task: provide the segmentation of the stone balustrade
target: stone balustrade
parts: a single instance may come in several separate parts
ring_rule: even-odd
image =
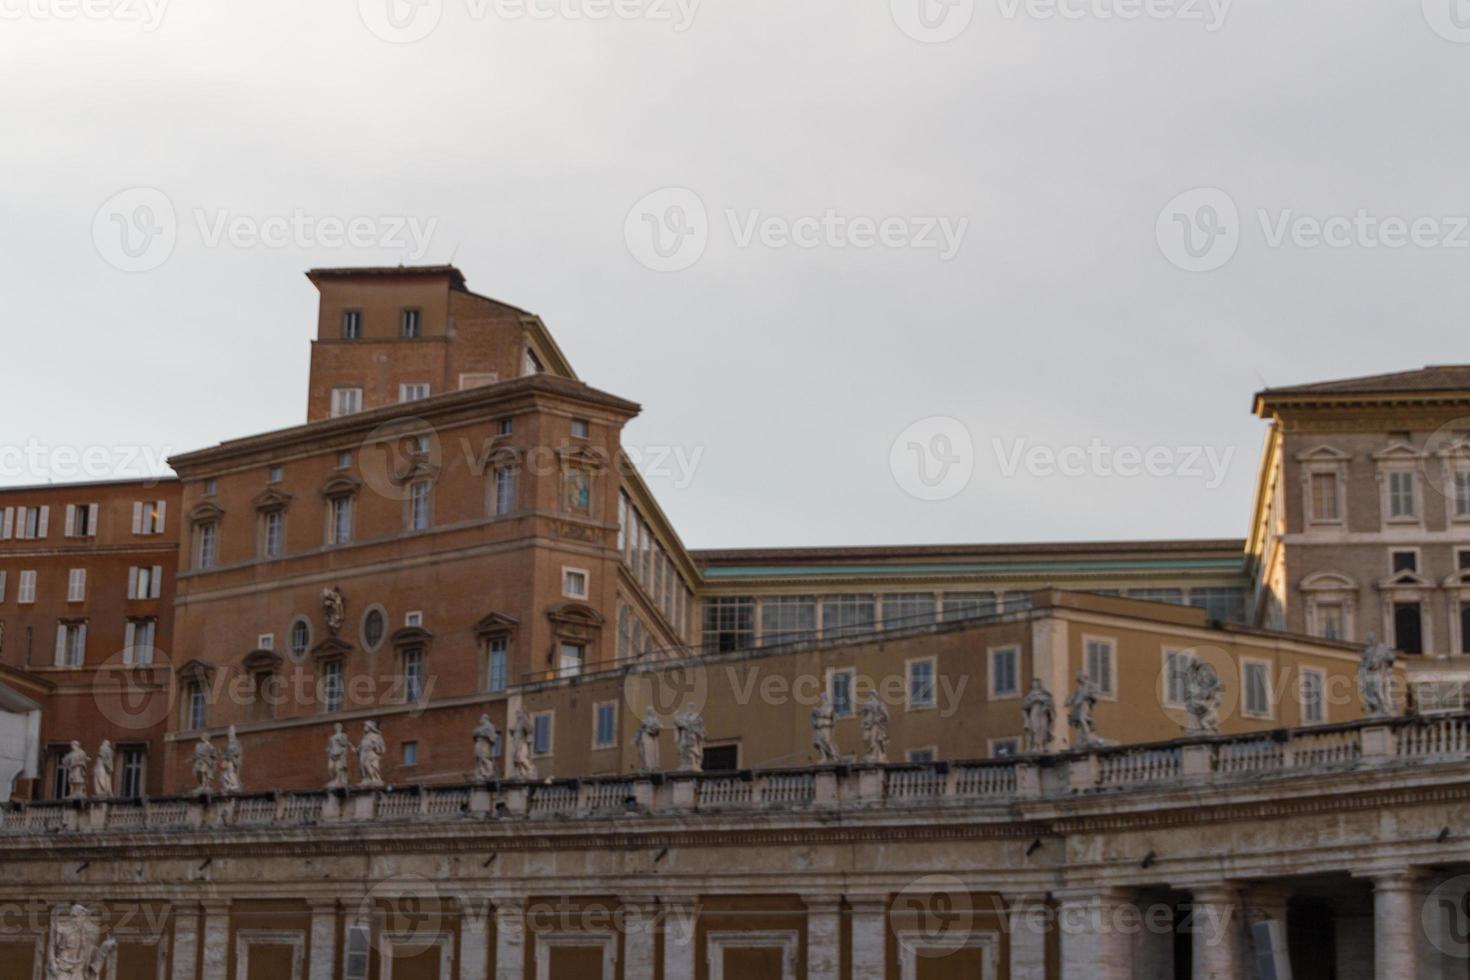
[[[16,802],[0,811],[0,835],[174,831],[210,828],[279,828],[372,822],[492,819],[550,820],[678,816],[703,812],[837,808],[908,808],[952,805],[1000,807],[1092,793],[1139,792],[1185,786],[1218,785],[1319,772],[1470,760],[1470,713],[1424,718],[1385,720],[1251,734],[1183,739],[1166,743],[1119,746],[984,762],[836,766],[732,773],[648,773],[606,778],[259,793],[134,800]]]

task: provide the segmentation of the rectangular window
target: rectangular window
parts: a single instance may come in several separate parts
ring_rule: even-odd
[[[563,595],[570,598],[583,599],[588,598],[588,572],[579,569],[563,568]]]
[[[370,927],[358,925],[347,926],[344,962],[344,980],[367,980],[369,972],[370,952]]]
[[[1205,609],[1209,618],[1223,622],[1244,624],[1245,620],[1246,595],[1244,588],[1234,587],[1222,587],[1218,588],[1193,588],[1190,593],[1190,606]]]
[[[1337,473],[1327,472],[1312,473],[1310,478],[1312,513],[1312,520],[1320,522],[1335,522],[1340,519],[1338,477]]]
[[[185,716],[185,730],[198,730],[205,727],[206,719],[206,695],[203,686],[200,682],[196,681],[190,684],[186,693]]]
[[[263,557],[267,559],[275,559],[280,557],[283,549],[284,531],[284,514],[281,510],[267,512],[263,517],[262,546]]]
[[[994,615],[996,611],[996,599],[994,593],[956,593],[945,593],[943,599],[943,617],[945,621],[957,621]]]
[[[1166,704],[1172,707],[1183,707],[1187,701],[1188,676],[1195,658],[1185,651],[1169,650],[1165,652]]]
[[[400,328],[401,337],[408,339],[413,339],[421,336],[421,310],[409,308],[401,311]]]
[[[129,573],[128,600],[158,599],[161,594],[162,566],[139,566],[130,568]]]
[[[872,632],[876,627],[876,601],[872,595],[837,595],[824,598],[822,605],[822,636],[827,639]]]
[[[1395,647],[1405,653],[1418,654],[1423,653],[1423,636],[1421,604],[1417,602],[1406,602],[1393,605],[1395,640]]]
[[[908,708],[929,708],[935,706],[935,660],[930,658],[907,661],[908,689]]]
[[[489,658],[487,674],[487,687],[490,692],[501,692],[506,690],[508,686],[508,640],[502,637],[489,640]]]
[[[10,539],[14,533],[15,515],[15,507],[0,508],[0,539]]]
[[[430,397],[430,385],[426,383],[402,383],[399,387],[399,402],[404,403],[410,403],[424,400]]]
[[[430,502],[431,484],[427,481],[418,481],[411,485],[409,506],[410,514],[410,530],[427,530],[430,525]]]
[[[498,435],[502,437],[508,437],[512,435],[514,431],[514,421],[513,417],[507,417],[499,420],[497,428]]]
[[[357,387],[332,388],[331,396],[330,415],[334,417],[348,416],[362,412],[362,389]]]
[[[1116,691],[1114,682],[1115,674],[1114,668],[1116,644],[1112,641],[1104,639],[1086,639],[1085,644],[1085,668],[1088,678],[1101,694],[1115,697]]]
[[[196,568],[204,570],[213,568],[216,564],[217,548],[217,524],[210,522],[196,526]]]
[[[1416,485],[1414,472],[1406,470],[1398,470],[1389,472],[1389,519],[1413,519],[1417,517]]]
[[[402,671],[404,698],[405,702],[417,702],[421,700],[423,695],[423,651],[418,648],[408,648],[402,652]]]
[[[909,763],[918,764],[932,764],[936,759],[936,750],[933,748],[910,749],[906,754],[906,759]]]
[[[991,758],[1000,759],[1013,757],[1019,754],[1021,746],[1019,740],[1014,738],[992,739],[989,744]]]
[[[1018,696],[1020,692],[1019,665],[1020,649],[1015,646],[1008,646],[989,650],[991,698],[1005,698]]]
[[[156,634],[157,624],[154,619],[129,621],[125,626],[124,645],[124,663],[130,665],[147,665],[153,662],[156,643]]]
[[[352,518],[352,499],[348,497],[335,497],[330,502],[329,545],[342,545],[351,542]]]
[[[343,312],[342,319],[342,338],[349,340],[361,339],[362,333],[362,312],[357,310],[348,310]]]
[[[516,470],[511,467],[497,467],[494,471],[494,512],[496,516],[506,516],[514,512],[516,505]]]
[[[1403,551],[1392,551],[1391,556],[1391,572],[1395,574],[1406,571],[1413,573],[1418,573],[1418,552],[1409,550]]]
[[[280,464],[275,464],[268,467],[267,483],[280,483],[284,478],[284,467]]]
[[[133,516],[132,529],[134,534],[143,535],[155,535],[164,533],[166,509],[166,501],[142,501],[133,503]]]
[[[409,741],[402,744],[402,751],[403,765],[407,767],[416,766],[418,763],[418,743],[413,741]]]
[[[67,750],[61,749],[55,751],[52,786],[52,799],[67,799],[69,786],[68,772],[64,762],[65,755]]]
[[[523,375],[533,375],[543,373],[544,369],[543,365],[538,355],[531,349],[527,348],[524,355],[523,370]]]
[[[760,603],[762,634],[762,646],[771,646],[789,642],[797,642],[815,638],[817,629],[817,604],[814,596],[770,596],[762,599]]]
[[[533,754],[540,756],[551,755],[553,744],[553,712],[542,712],[534,715],[532,719],[533,737]]]
[[[86,584],[87,572],[85,568],[69,569],[68,582],[68,602],[83,602],[86,597]]]
[[[66,537],[91,537],[96,535],[98,508],[98,504],[82,504],[80,505],[67,505],[66,512],[64,533]]]
[[[1343,603],[1330,602],[1318,604],[1316,608],[1317,616],[1318,632],[1324,639],[1335,640],[1345,639],[1345,612]]]
[[[703,645],[715,652],[731,652],[754,648],[755,632],[755,599],[745,597],[719,597],[705,600]]]
[[[33,570],[21,570],[19,578],[16,601],[20,604],[30,604],[36,601],[36,580],[37,572]]]
[[[835,714],[839,717],[851,717],[855,711],[854,699],[855,671],[850,668],[829,672],[829,695]]]
[[[1185,605],[1184,593],[1182,589],[1172,588],[1147,588],[1129,590],[1127,594],[1129,598],[1179,605]]]
[[[328,713],[336,713],[342,709],[343,695],[343,665],[341,660],[329,660],[322,665],[322,687],[321,694],[324,711]]]
[[[5,601],[7,578],[7,571],[0,569],[0,604]]]
[[[48,536],[49,518],[49,505],[38,507],[22,507],[17,509],[16,530],[16,537],[20,539],[43,539]]]
[[[54,666],[58,667],[75,668],[81,667],[85,663],[86,623],[62,623],[58,624]]]
[[[1301,698],[1302,720],[1303,724],[1319,724],[1326,721],[1325,692],[1325,674],[1319,670],[1304,669],[1301,674]]]
[[[609,701],[597,703],[594,708],[595,718],[595,735],[594,748],[608,748],[616,745],[616,702]]]
[[[118,793],[119,797],[125,799],[136,799],[142,797],[145,786],[145,750],[141,748],[124,748],[121,752],[121,781]]]
[[[1244,714],[1259,718],[1270,718],[1271,708],[1269,697],[1269,680],[1268,665],[1260,662],[1243,661]]]
[[[1454,480],[1455,517],[1460,518],[1470,518],[1470,468],[1460,468],[1455,471]]]
[[[936,599],[934,593],[921,593],[917,594],[890,594],[882,596],[882,616],[884,629],[901,629],[910,627],[931,625],[935,622],[936,608]]]
[[[581,439],[588,439],[590,436],[590,424],[586,419],[573,419],[571,422],[571,434],[572,438]]]
[[[560,643],[559,648],[559,660],[558,665],[559,673],[563,676],[580,676],[584,665],[586,651],[584,645],[569,643]]]

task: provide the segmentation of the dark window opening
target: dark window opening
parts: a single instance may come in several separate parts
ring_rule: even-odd
[[[1415,601],[1414,603],[1399,603],[1394,606],[1395,645],[1401,651],[1412,654],[1423,654],[1421,605]]]
[[[703,760],[703,768],[705,772],[728,771],[734,771],[739,768],[738,747],[737,743],[728,745],[712,746],[705,749]]]

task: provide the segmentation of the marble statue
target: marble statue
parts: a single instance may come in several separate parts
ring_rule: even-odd
[[[1203,661],[1196,660],[1189,667],[1186,679],[1186,708],[1188,719],[1188,735],[1215,735],[1220,733],[1219,704],[1222,684],[1215,670]]]
[[[1393,685],[1396,656],[1387,643],[1378,641],[1374,635],[1369,634],[1369,643],[1361,656],[1358,672],[1359,689],[1365,715],[1371,719],[1380,719],[1392,716],[1394,712]]]
[[[221,791],[227,794],[237,794],[243,792],[242,774],[243,760],[243,748],[237,737],[235,726],[231,725],[228,729],[226,746],[220,755],[218,772]]]
[[[1022,703],[1024,727],[1024,751],[1028,753],[1046,752],[1050,749],[1053,739],[1053,731],[1056,713],[1055,701],[1050,692],[1046,690],[1040,679],[1033,679],[1031,688]]]
[[[688,704],[673,716],[676,732],[676,743],[678,751],[681,771],[692,772],[702,772],[706,734],[703,720],[692,704]]]
[[[110,740],[104,739],[99,748],[93,767],[93,796],[98,799],[109,799],[113,796],[115,753]]]
[[[207,735],[201,735],[193,753],[192,772],[197,785],[191,792],[197,795],[203,795],[212,792],[218,764],[218,753]]]
[[[534,759],[534,726],[524,711],[518,711],[515,722],[510,731],[512,749],[511,768],[511,778],[519,780],[536,780],[539,775]]]
[[[1090,748],[1100,745],[1102,740],[1097,736],[1096,727],[1093,715],[1099,695],[1097,687],[1084,671],[1079,671],[1076,678],[1078,686],[1067,702],[1069,724],[1073,732],[1073,745],[1078,748]]]
[[[334,734],[330,737],[327,748],[328,770],[327,789],[341,789],[349,786],[349,757],[355,749],[340,722],[334,726]]]
[[[840,762],[841,758],[834,741],[834,733],[836,717],[835,709],[828,694],[824,692],[815,708],[811,711],[812,743],[819,753],[820,764],[835,764]]]
[[[865,752],[864,761],[870,763],[887,763],[888,727],[891,719],[888,710],[881,702],[875,693],[870,693],[869,698],[860,708],[860,719]]]
[[[55,908],[52,913],[45,951],[45,980],[105,980],[110,962],[115,954],[116,942],[112,937],[100,942],[101,926],[97,917],[81,904]]]
[[[91,760],[78,741],[71,741],[69,750],[63,758],[63,766],[66,772],[67,780],[66,797],[70,799],[85,799],[87,795],[88,766]]]
[[[662,730],[662,726],[652,706],[647,706],[640,725],[634,736],[634,744],[641,772],[656,771],[660,769],[660,744],[659,740]]]
[[[475,768],[475,780],[481,782],[491,781],[496,778],[494,759],[495,749],[500,740],[499,732],[487,713],[483,714],[473,732]]]
[[[386,744],[379,730],[377,723],[373,721],[364,722],[362,738],[357,748],[360,781],[359,785],[365,787],[375,787],[383,785],[381,770],[382,759],[386,752]]]
[[[346,610],[344,597],[338,586],[322,589],[321,600],[326,624],[330,633],[335,636],[341,631],[345,622]]]

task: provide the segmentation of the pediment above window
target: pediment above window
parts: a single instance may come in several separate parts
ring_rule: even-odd
[[[243,667],[249,673],[274,672],[279,669],[283,661],[279,655],[271,650],[257,649],[245,657],[243,661]]]
[[[218,521],[224,516],[225,511],[214,503],[206,502],[195,507],[186,515],[191,524],[205,524]]]
[[[182,666],[177,673],[180,680],[186,683],[197,682],[203,684],[208,684],[213,676],[215,668],[195,658]]]
[[[1442,458],[1455,458],[1470,459],[1470,436],[1461,435],[1455,438],[1436,451],[1436,455]]]
[[[331,498],[355,495],[361,488],[362,482],[354,477],[342,475],[333,478],[324,485],[321,492],[324,497]]]
[[[607,465],[608,461],[606,454],[585,446],[573,446],[557,450],[557,455],[564,466],[571,467],[582,467],[595,471],[600,469]]]
[[[408,626],[395,631],[389,638],[392,645],[399,649],[406,647],[426,647],[432,642],[434,635],[431,631],[421,626]]]
[[[1332,571],[1320,571],[1312,574],[1304,578],[1299,586],[1302,591],[1356,592],[1359,587],[1356,581],[1345,574]]]
[[[292,495],[271,487],[255,497],[252,503],[257,511],[266,512],[286,509],[292,499]]]
[[[1407,589],[1423,589],[1434,588],[1432,583],[1415,572],[1404,570],[1378,582],[1378,588],[1384,590]]]
[[[1331,463],[1345,463],[1351,460],[1351,454],[1327,445],[1320,445],[1296,455],[1295,459],[1300,462]]]
[[[1387,447],[1374,453],[1373,458],[1380,462],[1414,462],[1424,458],[1425,454],[1410,444],[1399,441],[1391,444]]]
[[[338,636],[330,636],[311,648],[310,653],[315,660],[321,661],[346,657],[354,648],[350,643]]]
[[[498,613],[490,613],[477,622],[474,627],[475,634],[482,639],[509,635],[515,632],[519,626],[519,619]]]

